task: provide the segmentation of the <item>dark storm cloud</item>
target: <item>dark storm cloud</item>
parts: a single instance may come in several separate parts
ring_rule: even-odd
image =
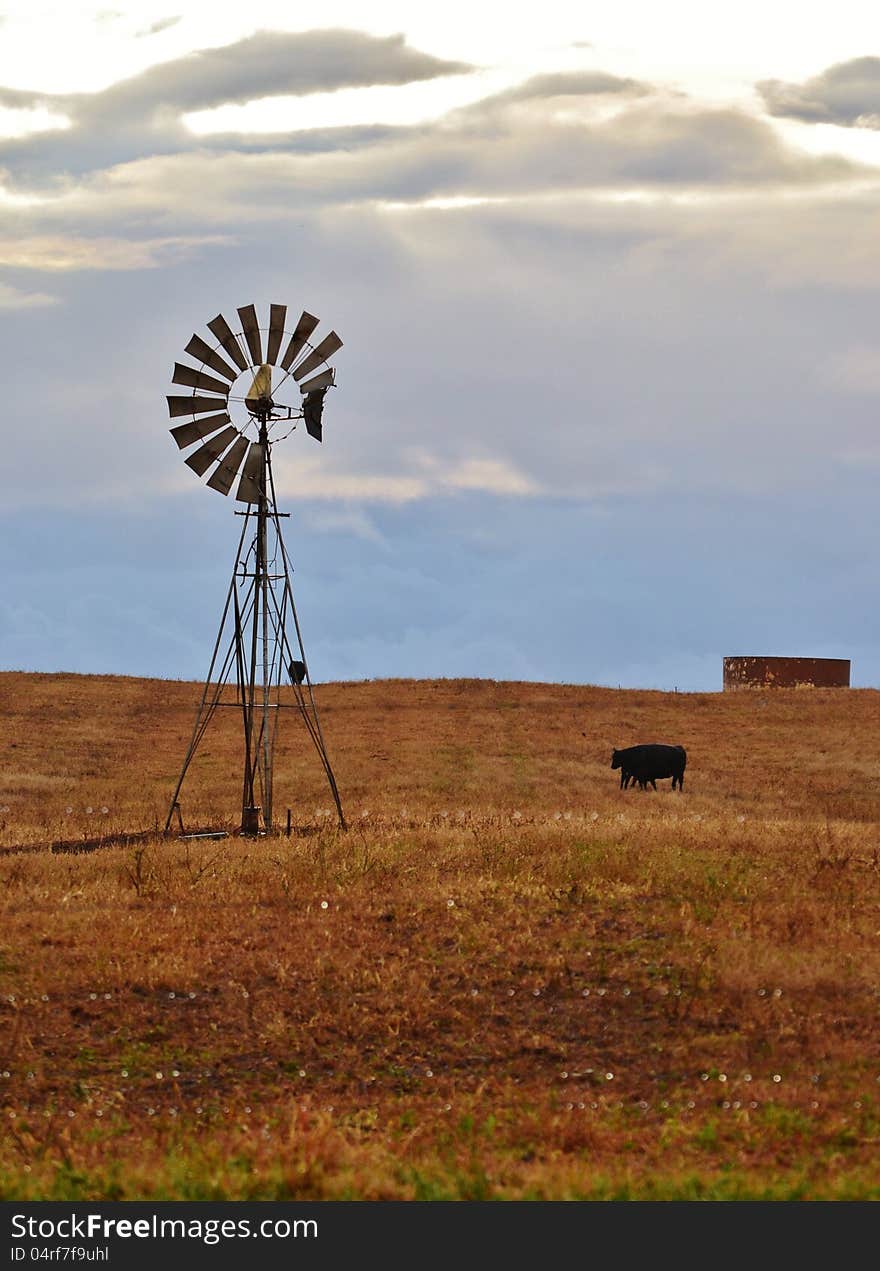
[[[771,114],[814,122],[827,122],[845,126],[880,128],[880,57],[867,56],[834,65],[820,74],[801,83],[767,80],[760,82],[757,86]]]
[[[320,30],[301,33],[262,31],[231,45],[197,51],[181,58],[160,64],[97,93],[60,95],[36,94],[0,88],[0,103],[17,108],[41,107],[70,119],[72,127],[64,132],[50,132],[0,142],[0,160],[37,183],[55,174],[87,171],[152,154],[172,153],[202,145],[183,127],[180,117],[188,112],[277,95],[303,95],[342,88],[405,84],[472,70],[467,64],[442,60],[409,47],[403,36],[376,37],[350,30]]]

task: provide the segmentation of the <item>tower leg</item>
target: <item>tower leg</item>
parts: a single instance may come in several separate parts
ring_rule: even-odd
[[[176,809],[179,818],[181,814],[178,800],[186,774],[206,729],[219,703],[223,687],[229,671],[230,650],[224,656],[219,675],[214,679],[218,657],[229,612],[234,600],[236,612],[238,608],[237,579],[248,522],[247,517],[243,524],[230,583],[201,698],[197,711],[191,738],[171,801],[164,829],[168,832]]]

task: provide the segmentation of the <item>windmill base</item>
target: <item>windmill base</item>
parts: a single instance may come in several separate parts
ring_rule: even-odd
[[[245,806],[242,810],[241,834],[255,836],[260,833],[260,816],[262,810],[260,806]]]

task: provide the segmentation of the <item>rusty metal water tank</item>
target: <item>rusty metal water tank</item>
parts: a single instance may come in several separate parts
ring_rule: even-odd
[[[723,658],[723,690],[735,690],[749,688],[795,687],[848,688],[850,684],[850,673],[851,663],[849,659],[795,657],[751,656],[732,656]]]

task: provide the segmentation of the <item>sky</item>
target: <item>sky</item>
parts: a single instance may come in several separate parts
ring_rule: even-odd
[[[109,5],[14,3],[0,7],[0,324],[3,344],[5,497],[0,508],[0,669],[203,678],[216,634],[238,536],[235,506],[191,473],[170,436],[165,397],[186,343],[214,316],[253,302],[265,325],[271,302],[316,314],[344,340],[325,407],[323,445],[296,429],[272,454],[312,680],[466,676],[697,691],[719,691],[726,654],[850,657],[854,686],[880,686],[877,586],[880,366],[880,35],[871,6],[842,0],[829,11],[786,1],[710,5],[683,0],[514,5],[323,1],[320,9],[254,0],[246,6],[171,1]]]

